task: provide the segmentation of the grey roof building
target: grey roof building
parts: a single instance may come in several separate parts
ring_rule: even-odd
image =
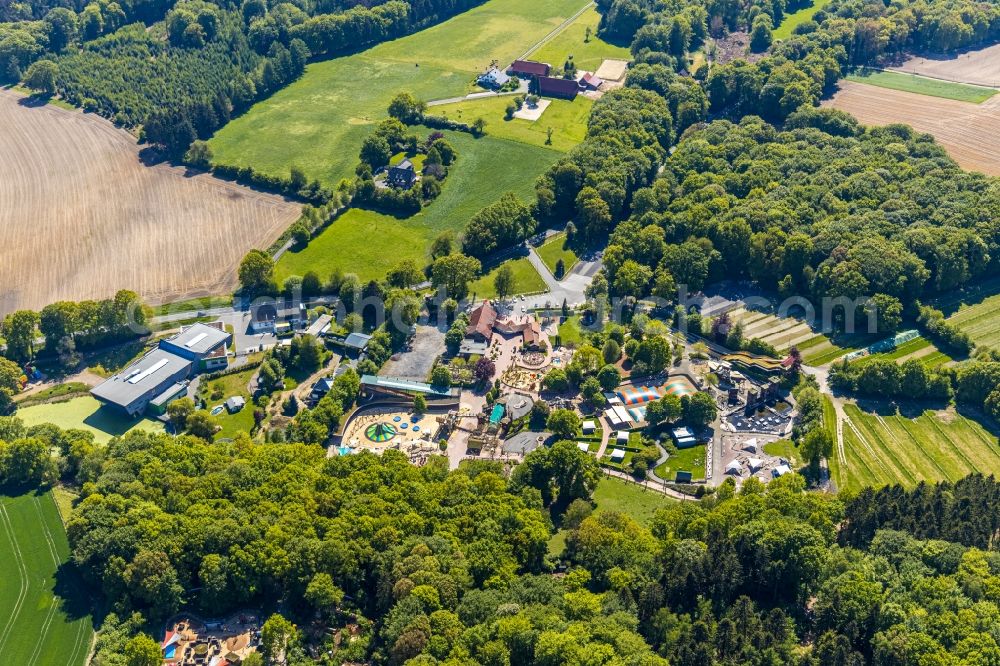
[[[389,167],[386,180],[389,185],[405,189],[412,187],[416,180],[416,174],[415,167],[409,159],[405,159],[397,165]]]
[[[164,393],[168,389],[188,378],[192,370],[192,361],[158,347],[136,362],[91,390],[91,394],[103,403],[120,409],[130,416],[135,416],[143,413],[150,401]]]
[[[182,328],[181,332],[169,338],[159,341],[160,348],[190,360],[197,360],[207,357],[220,346],[225,346],[232,336],[219,325],[215,326],[202,323],[196,323],[190,326]]]

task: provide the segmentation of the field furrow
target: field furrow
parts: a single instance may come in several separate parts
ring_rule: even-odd
[[[50,106],[29,107],[22,95],[10,90],[0,90],[0,231],[5,239],[0,267],[0,315],[18,308],[38,309],[54,301],[108,297],[119,289],[133,289],[152,302],[202,294],[230,292],[236,285],[236,265],[248,249],[267,246],[299,215],[300,205],[205,175],[166,165],[144,166],[135,139],[99,117]]]

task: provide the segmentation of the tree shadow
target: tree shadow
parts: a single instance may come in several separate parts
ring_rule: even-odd
[[[42,107],[48,104],[54,95],[47,93],[35,93],[20,98],[18,100],[18,104],[25,107],[34,108]]]

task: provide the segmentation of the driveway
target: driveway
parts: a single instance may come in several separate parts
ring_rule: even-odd
[[[586,299],[585,291],[602,266],[599,254],[590,259],[578,261],[562,280],[557,280],[533,248],[529,246],[528,251],[528,258],[546,284],[547,293],[525,297],[524,305],[531,308],[554,307],[560,307],[564,300],[572,307],[584,303]]]

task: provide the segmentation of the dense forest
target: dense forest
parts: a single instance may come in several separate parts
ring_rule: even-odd
[[[5,482],[32,485],[62,477],[82,484],[83,495],[68,525],[74,565],[110,603],[96,658],[99,664],[118,664],[132,633],[153,626],[184,604],[209,615],[255,604],[283,611],[269,619],[263,647],[269,663],[307,664],[323,653],[322,663],[554,665],[625,664],[700,666],[716,664],[861,665],[988,664],[1000,659],[1000,559],[994,549],[1000,486],[993,478],[971,477],[952,485],[895,488],[834,497],[805,492],[803,479],[793,474],[764,486],[752,479],[736,494],[731,480],[701,501],[665,505],[646,527],[625,514],[593,509],[591,495],[601,478],[596,461],[569,441],[535,451],[509,476],[498,463],[474,462],[449,472],[444,457],[418,469],[396,452],[328,458],[320,446],[254,443],[241,434],[233,441],[210,443],[195,437],[133,433],[96,448],[87,433],[44,426],[26,428],[12,417],[0,419],[0,476]],[[556,525],[566,530],[566,551],[557,560],[546,545]],[[324,628],[357,625],[358,640],[335,643]]]

